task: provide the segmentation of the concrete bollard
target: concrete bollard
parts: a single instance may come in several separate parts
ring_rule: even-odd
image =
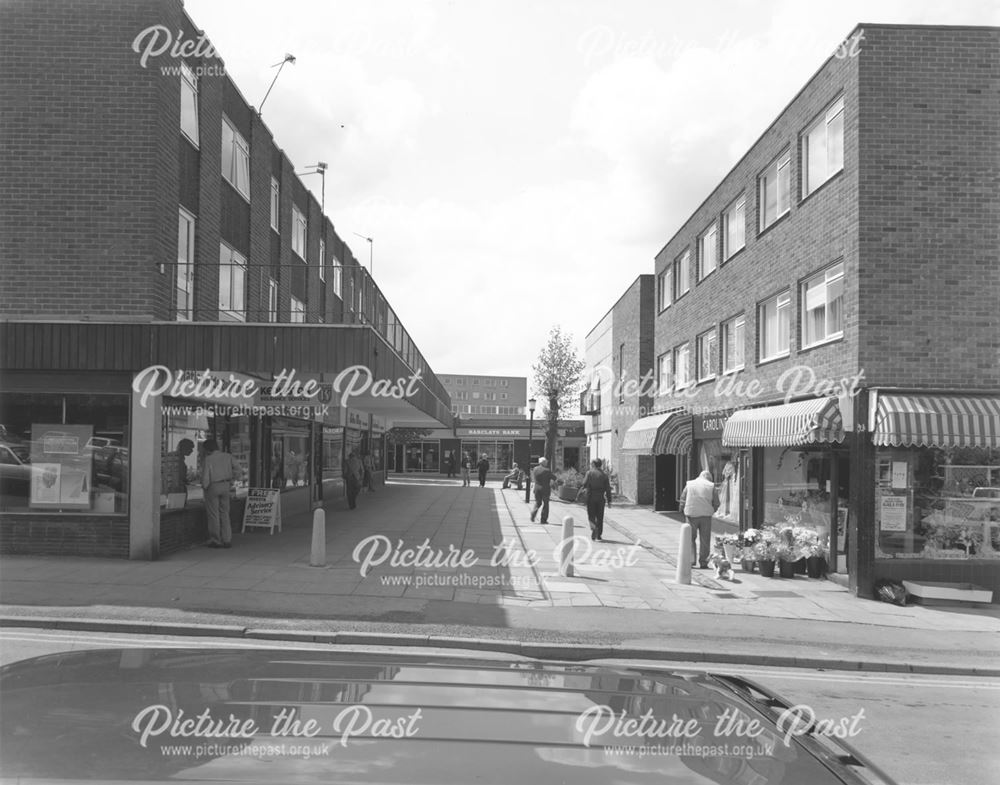
[[[574,522],[572,516],[567,516],[563,518],[562,529],[562,540],[560,544],[560,575],[567,577],[574,577],[574,550],[575,546],[574,527]]]
[[[678,554],[678,563],[676,569],[675,581],[679,584],[691,584],[691,566],[693,551],[693,546],[691,537],[692,527],[688,522],[681,525],[680,534],[680,542]]]
[[[312,543],[311,550],[310,565],[316,567],[324,567],[326,563],[325,522],[325,512],[322,508],[318,508],[314,511],[313,520]]]

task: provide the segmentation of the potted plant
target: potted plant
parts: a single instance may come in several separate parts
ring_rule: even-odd
[[[807,575],[811,578],[820,578],[825,574],[827,550],[821,541],[817,531],[810,529],[802,529],[798,536],[802,555],[806,561]]]
[[[779,528],[775,531],[777,554],[779,565],[779,573],[781,578],[794,578],[795,572],[795,563],[802,558],[802,553],[798,538],[798,532],[801,527],[787,525]]]
[[[574,468],[568,468],[560,471],[556,474],[557,493],[560,500],[572,502],[576,500],[583,483],[584,475]]]
[[[772,526],[761,530],[746,530],[745,535],[753,531],[754,535],[747,551],[755,562],[762,576],[767,577],[773,577],[774,573],[775,561],[778,557],[778,538]]]

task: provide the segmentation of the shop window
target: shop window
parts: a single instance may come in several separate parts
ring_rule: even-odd
[[[272,488],[289,489],[312,485],[312,477],[310,469],[311,444],[310,423],[286,418],[274,418],[271,431],[271,455],[270,463]]]
[[[840,98],[822,114],[815,124],[802,136],[802,196],[806,197],[835,174],[843,169],[844,157],[844,99]]]
[[[767,526],[799,526],[816,531],[822,544],[831,552],[834,510],[847,505],[850,473],[846,470],[846,462],[840,463],[841,469],[837,474],[837,488],[833,484],[833,464],[836,454],[830,449],[790,447],[769,447],[763,449],[763,463],[764,503],[763,524]]]
[[[129,400],[128,396],[30,393],[7,393],[0,396],[0,407],[4,421],[0,428],[0,510],[15,512],[38,512],[123,514],[128,512],[130,463],[128,437]]]
[[[966,560],[973,559],[1000,559],[1000,450],[985,448],[964,448],[944,449],[925,447],[878,450],[876,456],[876,507],[877,558]]]
[[[840,262],[803,283],[801,300],[803,310],[802,327],[802,344],[805,348],[841,338],[843,334],[844,264]]]
[[[250,199],[249,156],[249,145],[228,118],[222,117],[221,173],[225,180],[231,184],[238,192],[248,200]]]

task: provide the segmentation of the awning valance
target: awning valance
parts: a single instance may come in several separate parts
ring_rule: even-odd
[[[1000,448],[1000,398],[987,396],[907,395],[879,393],[876,401],[873,434],[873,443],[882,446],[990,447]]]
[[[622,446],[622,452],[645,454],[686,454],[692,446],[692,419],[690,414],[683,410],[674,411],[642,418],[634,423],[625,434]]]
[[[841,442],[844,438],[842,417],[836,398],[817,398],[782,405],[742,410],[733,413],[724,427],[722,438],[723,446],[793,446],[814,443]]]

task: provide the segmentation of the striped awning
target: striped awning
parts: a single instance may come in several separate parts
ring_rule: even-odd
[[[682,409],[642,418],[634,423],[625,434],[621,450],[625,452],[644,454],[686,454],[692,446],[692,416]]]
[[[879,393],[875,407],[873,443],[882,446],[988,447],[1000,448],[1000,398],[986,396],[906,395]]]
[[[813,443],[842,442],[844,438],[843,421],[836,398],[818,398],[781,405],[736,411],[727,421],[723,430],[722,443],[727,446],[794,446]]]

